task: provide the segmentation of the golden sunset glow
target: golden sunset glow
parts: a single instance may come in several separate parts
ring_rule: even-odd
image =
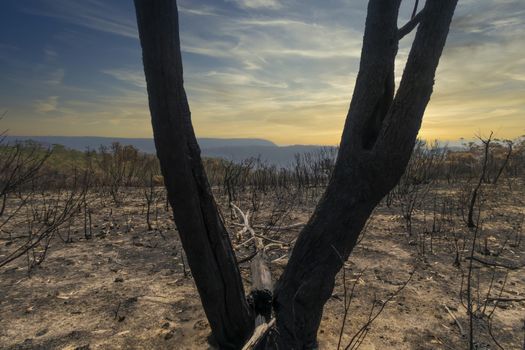
[[[180,1],[181,38],[184,58],[186,87],[197,134],[202,137],[253,137],[269,139],[279,144],[338,144],[350,100],[358,68],[367,1],[294,2],[237,0],[233,1]],[[0,53],[2,80],[0,84],[0,111],[8,111],[1,125],[13,135],[50,135],[136,137],[152,137],[139,45],[132,4],[92,1],[45,0],[22,2],[9,1],[1,22]],[[434,93],[426,113],[420,135],[426,139],[456,140],[492,130],[500,138],[514,138],[525,134],[525,49],[522,42],[525,7],[521,1],[492,2],[487,0],[460,1],[437,75]],[[399,81],[412,37],[406,37],[400,44],[396,73]],[[409,5],[404,5],[400,21],[406,21],[410,13]],[[29,24],[29,29],[12,25],[15,20]],[[27,40],[30,31],[37,38]]]

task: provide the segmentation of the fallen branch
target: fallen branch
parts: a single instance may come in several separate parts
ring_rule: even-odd
[[[253,225],[252,227],[257,229],[270,230],[275,231],[288,230],[302,227],[306,224],[304,223],[297,223],[285,226],[264,225]],[[233,225],[241,227],[245,225],[238,223],[232,223]]]
[[[521,266],[515,265],[508,265],[500,263],[487,261],[477,257],[473,256],[464,258],[468,260],[472,259],[472,260],[488,266],[505,268],[511,270],[516,270],[520,269],[524,267],[524,265],[519,265]]]
[[[264,247],[264,251],[266,252],[272,249],[284,249],[284,246],[282,244],[278,243],[270,243]]]
[[[518,302],[525,301],[525,297],[521,298],[517,298],[499,297],[490,297],[486,299],[489,301],[507,302]]]
[[[272,264],[276,264],[282,266],[286,266],[286,265],[288,262],[289,258],[289,254],[287,253],[283,255],[282,256],[272,260],[271,262]]]
[[[448,312],[455,322],[459,329],[462,337],[465,337],[465,333],[464,330],[459,321],[452,312],[447,306],[443,304],[443,305],[447,312]]]
[[[276,244],[285,245],[290,245],[290,243],[285,242],[273,239],[260,235],[257,234],[254,236],[268,241]]]
[[[245,245],[247,245],[247,244],[255,239],[255,237],[250,237],[250,238],[239,244],[235,246],[235,249],[239,249],[241,247]]]
[[[246,343],[243,347],[242,350],[246,350],[255,349],[257,345],[261,342],[269,331],[275,324],[275,318],[268,323],[264,323],[256,327],[256,328],[251,337]]]
[[[255,252],[246,257],[239,260],[237,262],[238,265],[249,261],[253,259],[257,254],[258,253],[256,250]]]

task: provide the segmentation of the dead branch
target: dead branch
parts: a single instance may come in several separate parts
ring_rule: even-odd
[[[521,298],[517,298],[501,297],[490,297],[486,299],[489,301],[506,302],[518,302],[525,301],[525,297]]]
[[[477,262],[488,266],[505,268],[511,270],[517,270],[522,268],[525,267],[524,265],[509,265],[496,262],[487,261],[477,257],[473,256],[469,257],[464,258],[470,261],[470,259]]]
[[[400,40],[414,30],[416,26],[420,23],[424,13],[423,10],[416,15],[412,17],[410,21],[409,21],[403,26],[398,30],[398,40]]]
[[[255,349],[260,342],[264,339],[266,335],[275,324],[275,319],[273,319],[268,323],[264,323],[256,327],[256,328],[251,337],[246,343],[243,347],[242,350],[248,350]]]
[[[243,221],[244,226],[243,231],[250,233],[255,245],[256,253],[251,262],[252,291],[249,298],[256,314],[255,321],[255,326],[258,327],[270,321],[272,310],[272,293],[273,287],[268,257],[266,254],[266,247],[261,236],[257,235],[249,223],[249,212],[245,213],[238,207],[235,204],[231,203],[232,208],[239,214]],[[267,246],[275,246],[274,242]]]
[[[455,322],[459,329],[462,337],[466,337],[464,336],[466,335],[462,326],[458,319],[455,316],[452,312],[447,306],[443,304],[444,307],[449,314]]]
[[[265,225],[253,225],[252,228],[259,229],[261,229],[271,231],[278,231],[289,230],[302,227],[306,224],[304,223],[297,223],[285,226]],[[233,223],[233,225],[241,227],[245,226],[244,225],[240,223]]]

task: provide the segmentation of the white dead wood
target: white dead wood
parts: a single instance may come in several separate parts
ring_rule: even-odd
[[[270,322],[261,324],[262,325],[257,326],[251,337],[246,343],[243,347],[242,350],[248,350],[255,349],[255,348],[268,332],[275,324],[275,319],[272,319]]]
[[[255,245],[257,251],[265,249],[264,248],[264,244],[262,238],[258,237],[257,236],[254,230],[250,225],[249,220],[249,216],[250,214],[248,210],[246,214],[238,207],[235,204],[231,203],[232,206],[242,218],[244,227],[243,226],[243,230],[240,232],[249,232],[252,239],[253,237]]]
[[[306,224],[304,223],[296,223],[284,226],[274,225],[253,225],[252,227],[256,229],[268,230],[273,231],[278,231],[289,230],[297,228],[301,228]],[[233,225],[241,227],[244,224],[237,223],[233,223]]]
[[[244,226],[243,231],[250,233],[250,239],[253,240],[256,250],[256,254],[251,262],[252,292],[254,299],[261,295],[269,295],[270,305],[271,303],[271,293],[273,289],[273,285],[269,265],[269,259],[266,253],[266,248],[262,236],[256,234],[254,230],[250,225],[249,218],[249,212],[245,213],[238,207],[232,203],[232,206],[242,218]],[[265,324],[269,320],[270,314],[262,315],[260,314],[255,317],[255,326],[258,327]],[[277,243],[270,243],[267,247],[271,247]],[[258,301],[254,301],[254,305],[258,303]],[[279,242],[279,247],[283,247],[282,246]]]

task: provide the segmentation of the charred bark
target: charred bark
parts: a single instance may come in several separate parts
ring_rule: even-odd
[[[490,149],[490,144],[492,140],[493,133],[492,132],[487,140],[480,139],[484,147],[484,152],[480,175],[479,179],[476,185],[473,190],[470,198],[468,215],[467,222],[467,227],[471,228],[475,228],[476,224],[474,220],[474,213],[475,205],[477,201],[479,193],[486,175]]]
[[[368,10],[359,74],[343,132],[336,165],[327,188],[313,215],[300,234],[288,264],[275,289],[273,306],[277,321],[276,344],[279,349],[312,349],[317,347],[317,333],[324,305],[332,292],[336,275],[356,244],[360,232],[374,208],[399,180],[409,160],[433,86],[435,73],[446,39],[457,0],[427,0],[425,7],[401,33],[397,26],[398,13],[401,0],[370,0]],[[253,330],[253,314],[247,305],[228,234],[217,211],[200,159],[199,150],[192,127],[188,103],[184,92],[176,4],[175,0],[135,0],[156,147],[177,226],[207,315],[216,338],[222,348],[238,348]],[[395,94],[394,69],[399,39],[417,26],[418,28],[399,88]]]
[[[508,141],[507,143],[508,149],[506,156],[504,160],[497,173],[492,182],[493,185],[496,185],[503,172],[507,166],[508,163],[511,157],[513,150],[513,145],[512,141]]]
[[[253,316],[246,300],[241,278],[233,251],[228,233],[219,214],[201,161],[200,152],[191,122],[191,117],[183,82],[183,74],[178,27],[178,14],[175,0],[135,0],[135,4],[145,72],[156,149],[174,217],[189,264],[215,339],[222,349],[239,349],[254,329]]]
[[[360,232],[374,208],[399,180],[409,160],[421,123],[423,114],[431,95],[435,73],[446,39],[457,0],[428,0],[422,13],[419,26],[405,69],[400,86],[393,100],[389,102],[385,95],[390,93],[385,84],[393,75],[394,63],[398,41],[397,19],[400,0],[372,0],[369,4],[359,73],[343,134],[335,170],[327,189],[309,222],[300,234],[288,264],[276,287],[274,300],[279,338],[278,343],[282,348],[295,349],[314,349],[317,345],[317,331],[321,319],[323,307],[332,292],[336,275],[343,265],[340,256],[346,261],[356,243]],[[377,119],[377,105],[390,107],[379,117],[381,121],[379,132],[368,129],[377,125],[369,119]]]

